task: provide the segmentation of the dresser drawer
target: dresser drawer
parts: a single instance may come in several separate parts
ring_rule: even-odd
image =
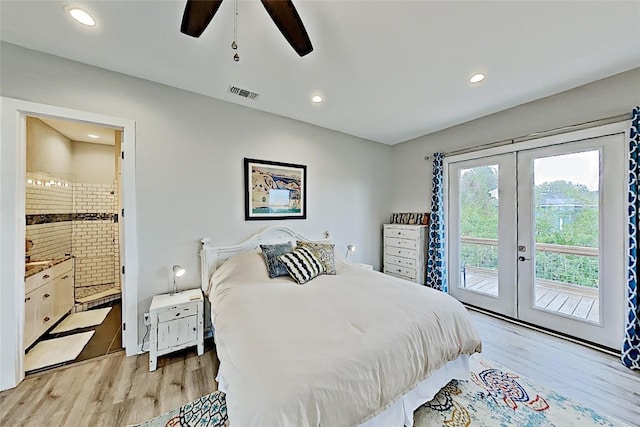
[[[409,258],[416,259],[417,257],[417,251],[414,249],[409,249],[401,248],[397,247],[385,246],[385,257],[392,256],[396,256],[405,258]]]
[[[416,240],[405,239],[389,237],[384,237],[384,242],[385,246],[389,246],[401,248],[412,249],[416,249],[417,244]]]
[[[418,229],[414,229],[392,228],[384,228],[384,237],[392,237],[413,240],[418,240],[419,236]]]
[[[159,312],[158,313],[158,322],[160,323],[169,321],[190,316],[195,316],[198,312],[198,303],[191,304],[167,308]]]
[[[385,263],[394,265],[402,267],[415,269],[416,265],[416,261],[415,258],[406,258],[390,255],[385,255]],[[410,251],[413,252],[415,251]]]
[[[385,262],[384,269],[384,273],[389,273],[406,278],[413,281],[416,280],[416,270],[412,268],[408,268],[402,267],[396,265],[386,264]]]

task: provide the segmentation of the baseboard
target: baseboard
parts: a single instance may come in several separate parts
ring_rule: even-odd
[[[526,322],[497,313],[475,306],[469,304],[463,303],[465,307],[471,310],[514,324],[552,336],[562,339],[590,348],[613,356],[620,357],[621,355],[620,351],[588,341],[579,339],[565,334],[554,331]]]

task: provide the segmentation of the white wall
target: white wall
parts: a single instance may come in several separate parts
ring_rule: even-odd
[[[522,136],[537,132],[548,130],[614,116],[631,111],[634,106],[640,105],[640,67],[596,82],[475,120],[394,146],[392,158],[393,189],[391,206],[392,212],[430,211],[432,163],[424,160],[424,156],[437,152],[448,152],[460,149]]]
[[[323,230],[332,230],[338,249],[352,243],[358,248],[352,259],[380,266],[380,225],[388,220],[391,210],[389,204],[391,165],[391,147],[277,116],[15,46],[1,43],[0,93],[4,96],[136,120],[136,178],[139,255],[139,322],[142,335],[142,314],[148,310],[152,295],[169,291],[169,268],[174,264],[184,265],[188,271],[180,282],[182,288],[199,286],[198,250],[200,237],[207,236],[220,244],[236,243],[268,225],[278,224],[292,227],[304,234],[319,237]],[[243,173],[243,157],[303,164],[308,166],[308,219],[302,221],[244,222]],[[215,81],[212,76],[212,84],[227,84]]]
[[[72,144],[70,140],[37,118],[27,117],[27,171],[32,172],[44,172],[59,178],[67,178],[72,169]]]
[[[75,176],[74,181],[79,183],[102,184],[107,184],[112,185],[115,179],[116,165],[114,152],[116,148],[112,145],[98,144],[76,141],[72,141],[72,169]]]

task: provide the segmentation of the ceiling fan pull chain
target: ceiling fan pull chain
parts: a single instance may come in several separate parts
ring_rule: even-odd
[[[238,19],[238,0],[235,0],[234,26],[234,35],[233,40],[231,45],[232,49],[237,51],[238,46],[237,41]],[[239,62],[240,58],[238,53],[236,52],[233,57],[234,61]]]

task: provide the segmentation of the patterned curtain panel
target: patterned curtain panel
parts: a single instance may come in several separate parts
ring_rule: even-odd
[[[447,292],[447,281],[444,248],[444,209],[443,176],[443,164],[444,154],[440,153],[434,153],[433,160],[433,179],[431,213],[429,232],[428,254],[427,265],[427,286]]]
[[[628,277],[628,313],[625,338],[622,348],[622,362],[631,369],[640,369],[640,300],[638,292],[638,243],[640,239],[640,231],[639,216],[640,212],[639,189],[640,167],[640,107],[635,107],[632,114],[632,123],[630,131],[630,148],[628,196],[629,232]]]

